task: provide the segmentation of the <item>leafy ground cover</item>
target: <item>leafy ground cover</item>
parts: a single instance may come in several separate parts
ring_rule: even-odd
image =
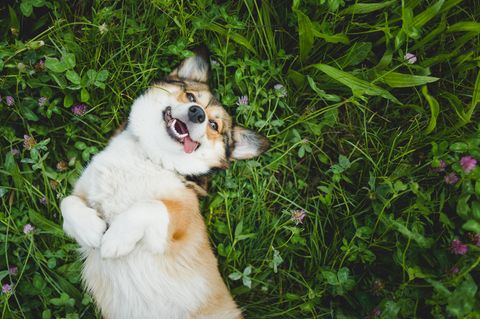
[[[480,5],[477,1],[446,0],[426,1],[417,0],[365,2],[333,0],[305,1],[234,1],[222,3],[209,0],[185,1],[105,1],[9,0],[0,4],[0,242],[1,318],[99,318],[90,297],[81,290],[77,245],[63,235],[58,204],[94,154],[104,147],[116,128],[125,120],[132,102],[154,80],[166,74],[199,43],[205,43],[212,52],[213,79],[218,97],[240,124],[262,131],[272,142],[272,148],[260,159],[234,164],[230,170],[212,177],[210,195],[201,204],[223,276],[248,318],[479,318],[480,208],[480,131],[478,105],[480,101],[479,51]]]

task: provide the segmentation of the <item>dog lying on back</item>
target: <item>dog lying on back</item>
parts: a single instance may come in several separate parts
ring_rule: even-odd
[[[268,141],[257,133],[233,124],[231,118],[212,94],[208,85],[209,65],[207,56],[197,54],[186,59],[164,80],[150,88],[134,102],[126,129],[112,139],[108,146],[94,157],[75,185],[73,194],[62,200],[61,209],[64,220],[64,230],[80,244],[85,260],[82,276],[87,289],[91,292],[104,317],[109,319],[192,318],[242,318],[242,314],[232,298],[217,268],[217,262],[208,240],[205,224],[199,210],[197,194],[185,177],[203,175],[217,168],[226,169],[231,159],[248,159],[258,155],[268,148]]]

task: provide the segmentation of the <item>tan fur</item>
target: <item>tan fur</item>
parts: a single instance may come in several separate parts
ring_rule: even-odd
[[[190,181],[185,182],[186,187],[187,187],[193,190],[199,196],[204,197],[208,195],[207,189],[208,183],[208,181],[207,180],[203,181],[192,181],[188,180]]]
[[[203,218],[200,213],[198,199],[196,193],[192,190],[186,189],[181,196],[174,198],[166,198],[160,199],[167,208],[170,220],[169,229],[169,234],[170,244],[166,252],[167,256],[182,264],[188,262],[188,268],[202,273],[210,284],[210,294],[201,308],[195,313],[191,313],[191,318],[212,318],[208,315],[214,313],[223,313],[224,317],[213,317],[215,318],[238,319],[243,318],[231,296],[218,270],[217,261],[212,251],[208,238],[205,224]]]
[[[221,106],[212,105],[205,108],[209,120],[213,120],[217,123],[218,127],[218,132],[209,127],[207,134],[210,139],[214,139],[221,138],[221,134],[223,134],[231,130],[232,122],[231,118]]]
[[[124,131],[126,127],[128,122],[126,121],[124,121],[114,132],[112,136],[111,135],[110,140],[118,135]]]

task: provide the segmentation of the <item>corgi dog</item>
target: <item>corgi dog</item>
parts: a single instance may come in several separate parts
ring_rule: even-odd
[[[76,183],[72,195],[63,199],[60,206],[64,221],[63,230],[79,243],[84,260],[82,275],[84,284],[93,297],[104,318],[111,319],[188,319],[202,318],[215,319],[242,318],[242,314],[229,292],[219,272],[216,259],[209,242],[205,224],[199,209],[198,197],[202,190],[187,179],[192,176],[202,176],[216,169],[227,169],[231,160],[247,159],[257,156],[268,148],[268,140],[256,132],[234,125],[231,117],[213,95],[208,85],[210,65],[206,54],[197,53],[182,62],[171,74],[151,87],[133,103],[126,128],[111,140],[104,150],[95,155]]]

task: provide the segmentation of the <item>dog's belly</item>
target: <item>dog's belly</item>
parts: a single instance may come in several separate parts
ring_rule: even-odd
[[[127,256],[115,259],[102,259],[98,249],[90,249],[84,252],[86,258],[82,275],[85,283],[102,309],[102,313],[109,319],[123,319],[190,318],[189,314],[194,313],[204,302],[210,289],[207,279],[202,276],[198,269],[182,268],[178,262],[167,256],[155,255],[147,251],[140,245],[132,253]]]

